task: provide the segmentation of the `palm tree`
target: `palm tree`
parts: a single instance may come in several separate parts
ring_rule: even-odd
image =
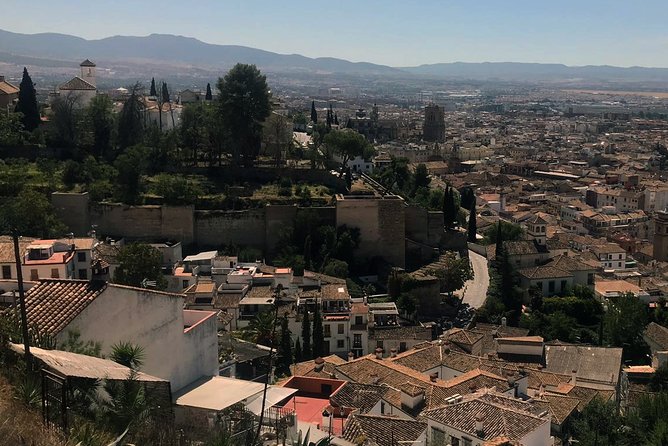
[[[275,330],[276,320],[273,312],[268,311],[257,314],[249,323],[250,324],[242,329],[242,338],[260,345],[271,346],[275,343]]]
[[[120,342],[112,346],[112,352],[110,356],[111,360],[134,370],[139,370],[143,364],[145,357],[145,351],[141,346],[127,342]]]

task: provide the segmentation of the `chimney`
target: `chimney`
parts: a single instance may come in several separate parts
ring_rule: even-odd
[[[393,358],[397,356],[397,349],[395,348],[393,348],[389,351],[391,352],[390,356]]]
[[[574,386],[578,385],[577,384],[577,370],[572,370],[571,377],[571,384]]]
[[[382,360],[383,356],[383,349],[379,347],[375,349],[375,351],[376,359],[381,360]]]
[[[476,415],[475,422],[475,426],[476,434],[480,437],[484,436],[483,421],[483,416],[480,412]]]
[[[430,381],[435,383],[438,379],[438,373],[436,372],[430,374]]]
[[[319,372],[323,370],[325,362],[323,358],[319,357],[314,360],[314,371]]]
[[[507,319],[505,316],[501,318],[501,325],[504,327],[508,326],[507,325]]]
[[[354,358],[354,354],[351,350],[348,354],[348,361],[352,361]]]
[[[4,75],[0,75],[0,82],[4,82],[5,81],[5,77]]]
[[[380,383],[380,379],[376,373],[372,373],[371,375],[370,373],[371,383],[372,384],[376,385]]]

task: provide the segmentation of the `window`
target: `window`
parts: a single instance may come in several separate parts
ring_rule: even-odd
[[[588,273],[587,282],[588,285],[593,285],[594,283],[594,274],[592,273]]]
[[[453,436],[451,436],[450,439],[450,445],[453,446],[460,446],[460,440],[457,438]]]
[[[543,289],[543,282],[539,282],[541,281],[537,282],[536,281],[536,286],[542,293]]]
[[[362,348],[361,338],[361,334],[354,334],[353,347],[354,348]]]
[[[79,279],[87,279],[87,270],[85,269],[79,269],[78,276],[79,274]]]
[[[361,316],[356,316],[355,319],[355,324],[358,325],[362,325],[363,323],[363,317]]]
[[[343,349],[344,347],[344,340],[337,340],[337,349]]]
[[[337,330],[337,334],[344,334],[344,324],[338,324]]]
[[[182,280],[182,288],[187,288],[189,285],[189,281],[187,280]]]
[[[376,348],[380,348],[382,349],[384,348],[383,343],[383,341],[382,340],[378,340],[377,343]]]
[[[621,269],[622,263],[620,262],[618,262],[618,267],[620,267]]]
[[[11,266],[9,265],[3,265],[2,268],[2,278],[5,279],[11,279]]]
[[[385,402],[381,401],[381,409],[380,407],[381,414],[385,414]]]
[[[549,281],[548,284],[548,288],[549,292],[554,292],[555,290],[555,281]]]
[[[34,281],[39,280],[39,276],[38,271],[37,269],[31,269],[30,272],[30,277],[32,281]]]
[[[51,271],[51,278],[59,278],[59,272],[57,268],[52,268]]]
[[[566,289],[567,285],[567,280],[561,280],[560,287],[560,288],[563,293]]]
[[[84,252],[81,252],[77,253],[77,261],[82,263],[85,262],[86,262],[86,253]]]
[[[323,325],[324,331],[324,337],[330,337],[331,335],[331,331],[330,326],[329,324],[325,324]]]
[[[436,445],[446,445],[446,437],[445,432],[441,430],[434,427],[432,427],[431,432],[431,444]]]
[[[472,440],[468,438],[462,438],[462,446],[472,446]]]
[[[407,348],[406,342],[400,342],[399,352],[404,352],[408,349]]]

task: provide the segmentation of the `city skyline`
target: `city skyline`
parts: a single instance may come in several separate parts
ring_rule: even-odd
[[[30,34],[52,32],[74,35],[91,40],[117,35],[145,36],[153,33],[183,35],[214,44],[246,46],[284,54],[299,54],[310,57],[334,57],[357,62],[362,61],[398,67],[446,62],[504,62],[559,63],[571,66],[597,65],[668,67],[668,39],[660,19],[668,13],[668,4],[653,0],[645,1],[642,8],[620,1],[560,2],[554,5],[516,0],[511,7],[487,0],[465,5],[456,2],[374,2],[356,3],[344,1],[334,6],[318,2],[292,1],[288,7],[264,1],[239,3],[203,1],[194,7],[168,1],[154,11],[147,5],[121,0],[111,5],[85,3],[79,0],[57,5],[41,0],[35,2],[29,18],[23,17],[19,1],[9,0],[0,27],[9,31]]]

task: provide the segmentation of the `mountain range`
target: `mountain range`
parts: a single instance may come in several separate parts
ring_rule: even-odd
[[[397,67],[325,57],[311,58],[296,54],[281,54],[245,46],[209,44],[193,38],[166,34],[152,34],[144,37],[116,36],[93,40],[88,40],[71,35],[51,33],[23,34],[0,30],[0,62],[43,66],[60,67],[89,58],[95,61],[103,61],[108,65],[128,63],[147,63],[204,69],[228,68],[238,62],[255,64],[261,69],[268,72],[320,74],[342,73],[340,74],[447,79],[491,80],[568,81],[572,79],[602,81],[636,81],[663,82],[668,81],[668,68],[661,68],[598,66],[568,66],[561,64],[519,63],[510,62],[496,63],[441,63],[409,67]]]

